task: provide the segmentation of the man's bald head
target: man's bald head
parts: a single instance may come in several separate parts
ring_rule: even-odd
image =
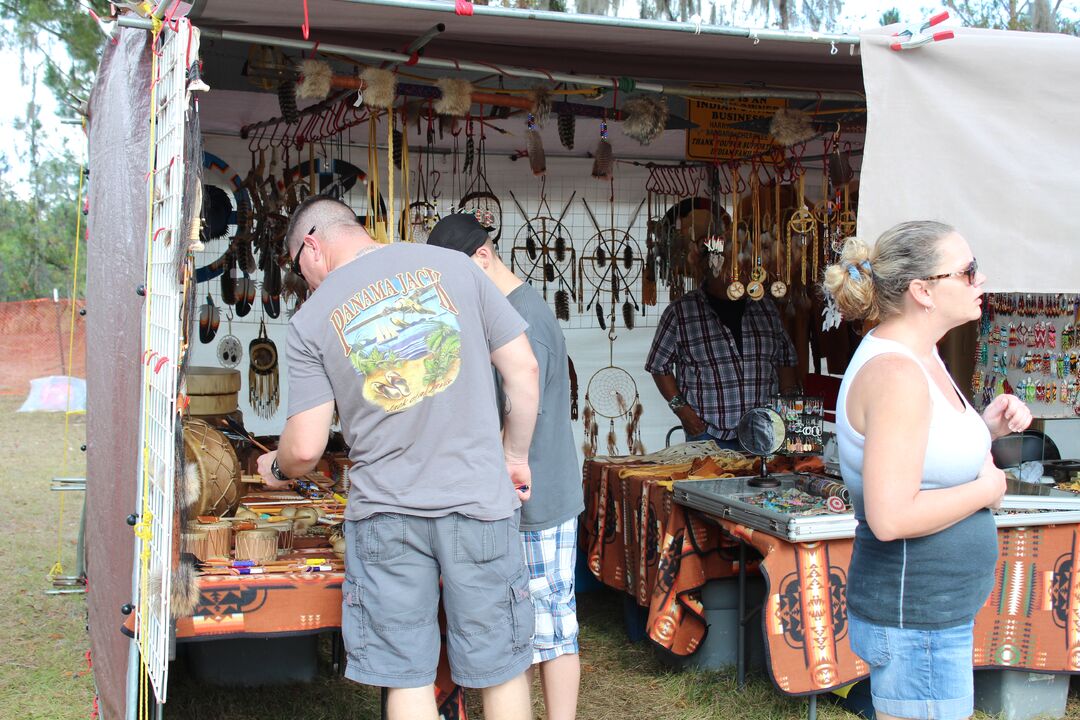
[[[325,231],[334,226],[347,225],[361,227],[356,215],[350,207],[341,201],[329,197],[314,195],[307,198],[298,206],[291,216],[286,234],[286,242],[290,255],[294,255],[299,248],[304,236],[315,228],[316,232]]]

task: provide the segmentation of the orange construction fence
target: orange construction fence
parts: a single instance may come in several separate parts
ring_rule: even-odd
[[[30,391],[30,380],[53,375],[69,375],[86,378],[86,345],[84,317],[79,313],[85,306],[85,300],[75,300],[74,334],[72,338],[72,301],[64,299],[54,302],[52,298],[0,303],[0,395],[13,395],[24,396]]]

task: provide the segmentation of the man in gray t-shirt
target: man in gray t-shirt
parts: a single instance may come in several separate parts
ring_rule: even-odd
[[[564,337],[553,312],[531,286],[522,281],[501,261],[485,229],[473,214],[461,213],[443,218],[432,230],[427,244],[457,250],[469,256],[528,323],[526,334],[540,368],[540,409],[528,457],[534,488],[533,496],[522,508],[520,530],[529,569],[536,630],[533,642],[533,661],[540,669],[548,719],[563,720],[575,718],[580,674],[576,604],[574,586],[577,520],[584,507],[582,486],[570,419],[570,394],[567,352]],[[506,380],[497,376],[501,386]]]
[[[352,462],[345,528],[347,543],[342,629],[348,655],[347,678],[388,688],[388,718],[437,718],[433,686],[440,645],[437,611],[440,589],[447,618],[447,646],[454,682],[482,689],[487,717],[512,720],[531,718],[526,670],[531,662],[532,619],[524,557],[517,540],[517,508],[531,495],[528,453],[538,405],[538,368],[524,333],[526,323],[474,265],[457,253],[406,243],[379,245],[367,234],[347,205],[327,197],[311,197],[299,206],[291,218],[286,240],[294,269],[315,291],[291,320],[288,338],[289,416],[276,450],[259,458],[259,471],[273,488],[312,470],[324,451],[336,403]],[[501,371],[510,401],[501,434],[490,372],[491,363]]]

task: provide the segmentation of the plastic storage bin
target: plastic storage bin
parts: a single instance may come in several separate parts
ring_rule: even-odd
[[[681,669],[714,670],[735,665],[737,660],[738,606],[738,577],[709,581],[702,590],[702,600],[706,621],[709,627],[703,642],[696,652],[686,657],[677,656],[659,649],[656,656],[666,665]],[[765,656],[764,641],[760,611],[751,615],[746,627],[747,669],[764,669]],[[765,587],[764,579],[758,575],[746,578],[746,608],[747,612],[759,607],[764,599]]]
[[[1001,720],[1027,720],[1035,718],[1064,718],[1070,682],[1070,675],[1037,673],[1011,670],[976,670],[975,675],[975,708],[991,715],[1000,715]]]

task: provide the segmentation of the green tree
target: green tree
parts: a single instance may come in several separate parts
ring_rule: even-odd
[[[897,8],[893,7],[883,12],[879,19],[879,25],[884,26],[895,24],[901,22],[900,12]]]
[[[1057,0],[1053,4],[1048,0],[945,0],[945,4],[951,13],[969,27],[1027,31],[1054,32],[1075,35],[1080,34],[1080,26],[1076,17],[1067,17],[1063,11],[1063,0]]]

